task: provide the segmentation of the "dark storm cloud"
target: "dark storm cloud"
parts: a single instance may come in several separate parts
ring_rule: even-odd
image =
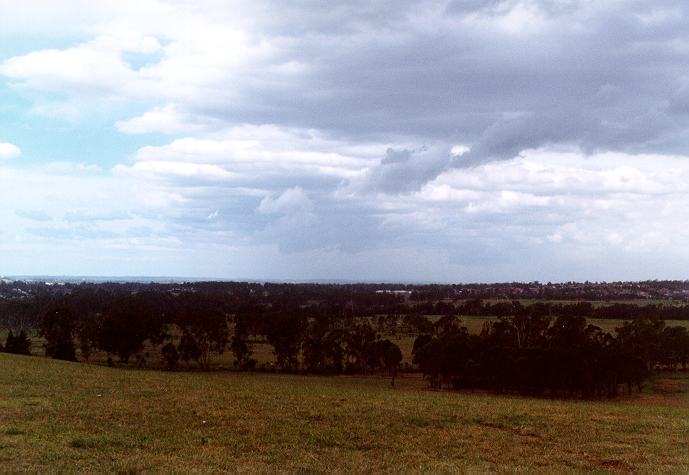
[[[587,152],[613,150],[636,152],[644,151],[689,153],[686,138],[689,36],[686,5],[678,2],[499,2],[468,1],[441,3],[376,2],[374,7],[354,2],[324,15],[308,15],[313,5],[307,2],[292,6],[285,22],[267,25],[284,36],[279,43],[284,59],[306,64],[305,72],[292,81],[242,85],[245,100],[226,108],[221,101],[204,110],[230,121],[274,122],[303,127],[318,127],[349,139],[411,137],[419,146],[439,141],[447,144],[462,143],[472,148],[461,165],[512,158],[525,149],[555,143],[575,144]]]
[[[686,59],[689,52],[689,6],[681,2],[657,1],[596,2],[587,0],[395,1],[356,1],[327,5],[315,1],[275,2],[265,0],[243,7],[238,14],[224,2],[211,2],[197,7],[188,2],[179,2],[205,18],[211,15],[220,23],[245,18],[241,26],[247,49],[241,68],[235,69],[232,48],[220,51],[215,43],[227,30],[220,29],[205,39],[160,35],[165,48],[161,61],[142,73],[114,68],[130,81],[107,83],[107,94],[149,98],[154,105],[173,105],[180,121],[192,116],[197,122],[190,133],[199,131],[199,124],[213,124],[213,130],[247,123],[320,130],[331,136],[354,143],[369,139],[391,144],[402,143],[407,147],[466,145],[472,151],[453,165],[463,166],[516,157],[522,150],[549,144],[572,144],[587,152],[606,151],[689,153],[687,138],[689,71]],[[88,89],[89,77],[82,77],[74,85],[70,76],[56,78],[38,69],[30,57],[7,63],[3,72],[18,81],[77,88],[79,94]],[[189,71],[187,51],[202,55],[189,77],[180,82],[171,74]],[[174,130],[184,131],[184,123],[172,123]],[[96,42],[83,50],[99,47]]]

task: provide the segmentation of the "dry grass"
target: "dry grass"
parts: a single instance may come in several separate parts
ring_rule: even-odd
[[[404,377],[394,390],[386,379],[374,378],[336,377],[331,378],[219,372],[201,373],[173,373],[125,369],[0,354],[0,471],[39,472],[256,472],[443,472],[530,471],[549,472],[600,471],[689,472],[689,399],[686,392],[689,380],[683,375],[661,378],[640,397],[608,402],[559,401],[481,394],[428,391],[418,377]],[[653,392],[653,386],[673,389],[673,393]]]

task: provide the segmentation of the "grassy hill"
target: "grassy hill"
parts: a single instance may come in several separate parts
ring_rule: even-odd
[[[0,471],[175,472],[181,473],[230,471],[251,472],[299,471],[303,472],[496,471],[596,471],[689,472],[689,392],[687,374],[665,375],[654,380],[645,394],[615,401],[593,402],[560,401],[470,393],[433,392],[417,377],[404,376],[394,390],[384,378],[326,377],[220,372],[165,372],[125,369],[0,354]]]

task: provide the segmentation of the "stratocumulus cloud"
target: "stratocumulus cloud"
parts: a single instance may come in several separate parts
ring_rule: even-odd
[[[123,257],[117,265],[161,265],[161,273],[298,278],[320,277],[465,280],[658,277],[683,277],[689,258],[684,249],[689,149],[689,76],[686,64],[689,40],[689,7],[677,2],[611,2],[528,0],[351,2],[326,8],[314,2],[199,2],[146,0],[108,3],[73,1],[80,18],[63,14],[65,9],[29,1],[0,14],[0,41],[8,43],[20,33],[39,39],[0,52],[0,90],[17,99],[6,107],[20,125],[25,117],[53,122],[33,126],[45,149],[0,165],[5,178],[3,248],[18,270],[31,262],[29,243],[48,252],[51,242],[90,249],[89,267],[98,274],[100,249]],[[15,158],[21,151],[0,143],[0,158]],[[104,137],[97,147],[74,146],[92,136]],[[42,210],[51,220],[39,221],[29,210]],[[596,265],[604,257],[611,265],[607,274]],[[10,137],[27,135],[18,124]],[[37,199],[17,187],[33,187]],[[64,262],[51,256],[58,274]],[[60,164],[50,157],[62,147]],[[109,162],[99,156],[108,149]]]

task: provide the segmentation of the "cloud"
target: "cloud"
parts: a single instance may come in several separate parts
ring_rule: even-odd
[[[355,141],[373,139],[398,147],[402,141],[414,150],[430,144],[465,144],[472,149],[459,166],[512,158],[526,149],[553,144],[574,144],[588,152],[605,151],[689,153],[682,135],[689,124],[683,103],[687,84],[677,72],[686,54],[688,8],[671,3],[628,2],[624,5],[580,1],[564,2],[538,1],[452,2],[380,2],[374,5],[359,1],[326,12],[306,2],[287,5],[264,1],[229,9],[222,3],[207,2],[199,9],[186,2],[143,2],[139,13],[126,7],[90,7],[84,15],[102,18],[89,27],[98,35],[69,48],[39,50],[4,60],[0,71],[19,87],[56,91],[78,98],[90,97],[150,103],[149,111],[116,122],[119,131],[134,134],[156,132],[190,135],[246,124],[314,130]],[[141,68],[127,61],[128,52],[159,53]],[[154,25],[144,18],[160,18]]]
[[[191,276],[212,269],[239,277],[317,277],[462,280],[587,278],[598,261],[612,267],[600,277],[644,276],[645,269],[632,270],[625,262],[635,259],[660,276],[681,276],[689,260],[683,244],[689,238],[685,224],[689,218],[685,205],[689,187],[689,160],[683,156],[605,153],[587,157],[576,149],[528,149],[521,158],[444,171],[415,191],[388,193],[375,188],[345,194],[346,184],[330,189],[304,185],[280,186],[268,181],[269,189],[250,189],[234,186],[231,178],[200,182],[193,177],[154,180],[134,174],[111,175],[84,171],[76,178],[60,168],[0,168],[2,210],[0,216],[4,225],[0,233],[0,252],[7,265],[17,270],[38,255],[60,269],[70,269],[73,247],[104,258],[87,265],[97,273],[104,273],[103,259],[124,271],[148,268]],[[413,160],[413,152],[388,153],[384,167]],[[415,252],[421,252],[429,262],[418,263]],[[409,264],[393,263],[405,255]],[[51,221],[35,221],[49,216]]]
[[[370,190],[393,194],[417,191],[422,185],[435,178],[449,166],[451,156],[450,149],[431,149],[424,147],[417,150],[388,148],[380,162],[377,166],[371,167],[363,178],[364,190]]]
[[[127,213],[103,211],[96,211],[90,210],[88,211],[73,211],[65,213],[64,220],[68,223],[91,223],[101,221],[112,221],[129,220],[131,216]]]
[[[163,107],[157,107],[147,112],[140,116],[123,121],[119,121],[115,123],[116,128],[122,132],[129,134],[164,133],[167,134],[184,134],[204,132],[215,129],[222,128],[222,122],[202,116],[197,116],[179,111],[175,105],[169,104]]]
[[[130,88],[139,90],[141,82],[135,71],[122,59],[121,55],[126,46],[111,38],[100,37],[94,40],[75,47],[62,50],[54,49],[35,51],[25,55],[8,59],[0,65],[0,74],[17,81],[20,86],[34,89],[60,92],[64,91],[96,94],[112,98],[122,92],[122,88]]]
[[[260,203],[257,209],[261,214],[275,214],[273,213],[287,214],[297,212],[301,212],[309,210],[314,205],[308,197],[306,193],[299,187],[295,187],[286,190],[280,194],[276,199],[271,196],[266,196]]]
[[[20,148],[13,144],[9,143],[0,143],[0,160],[8,160],[19,157],[22,153]]]
[[[166,145],[141,147],[133,156],[134,163],[129,165],[117,165],[114,170],[116,174],[144,177],[149,179],[168,180],[187,178],[201,182],[214,182],[229,186],[265,189],[278,189],[295,186],[324,188],[363,174],[368,167],[376,164],[387,145],[367,142],[352,143],[330,137],[316,130],[285,128],[267,124],[259,126],[244,125],[225,129],[206,138],[187,137],[174,140]]]
[[[17,209],[14,214],[18,217],[34,221],[48,221],[52,220],[52,217],[48,215],[48,214],[41,210],[27,210]]]
[[[433,275],[453,280],[576,277],[638,275],[646,264],[649,272],[683,276],[689,257],[684,249],[689,155],[689,82],[685,73],[689,39],[689,7],[673,2],[609,2],[533,0],[449,1],[354,1],[326,7],[313,2],[142,0],[133,8],[131,2],[70,2],[55,7],[30,1],[0,17],[0,41],[21,33],[41,39],[0,60],[0,71],[9,90],[43,118],[68,119],[71,130],[89,129],[87,118],[97,117],[116,138],[104,139],[103,146],[129,154],[89,171],[65,164],[2,168],[2,228],[3,258],[30,254],[27,243],[50,252],[51,237],[100,256],[105,248],[135,270],[138,260],[162,272],[177,263],[187,271],[242,269],[293,276],[383,276],[415,279]],[[27,210],[43,210],[53,221],[30,225]],[[99,150],[83,150],[85,156],[98,157]]]

